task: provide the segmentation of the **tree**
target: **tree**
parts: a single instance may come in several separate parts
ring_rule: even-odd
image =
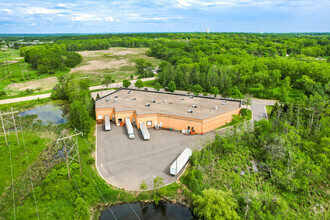
[[[77,219],[87,219],[89,218],[89,214],[84,201],[81,197],[77,197],[77,198],[74,203],[75,207],[76,220]]]
[[[236,86],[232,87],[229,91],[229,96],[235,99],[242,99],[243,97],[243,95],[237,87],[238,86]]]
[[[168,91],[172,92],[173,93],[176,89],[176,85],[174,81],[170,81],[167,86]]]
[[[248,94],[245,94],[244,97],[244,101],[247,106],[248,107],[252,105],[252,95]]]
[[[99,93],[97,93],[96,98],[97,99],[101,98],[100,97]]]
[[[221,190],[217,190],[212,188],[208,189],[204,189],[202,192],[202,195],[193,195],[194,213],[198,215],[198,217],[208,220],[215,220],[226,219],[230,220],[235,219],[240,219],[238,215],[235,210],[238,206],[236,201],[233,197],[233,195],[231,191],[226,192]]]
[[[127,88],[131,85],[131,82],[128,80],[127,79],[123,80],[123,85],[126,89]]]
[[[219,89],[216,87],[212,87],[211,86],[210,91],[214,96],[215,99],[216,97],[219,93]]]
[[[143,192],[148,189],[148,185],[146,184],[145,180],[143,180],[140,186],[140,190],[144,191]]]
[[[156,91],[160,91],[161,87],[160,83],[158,82],[156,82],[154,86],[154,88]]]
[[[197,96],[201,93],[202,93],[203,89],[199,84],[195,84],[192,88],[192,92]]]
[[[104,84],[108,89],[109,84],[110,84],[115,81],[113,80],[111,75],[106,75],[102,82],[102,84]]]
[[[144,84],[142,80],[140,79],[138,79],[135,84],[135,88],[136,87],[139,89],[145,86],[144,85]]]

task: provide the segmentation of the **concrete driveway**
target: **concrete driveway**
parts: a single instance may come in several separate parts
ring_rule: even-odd
[[[148,129],[151,137],[149,141],[144,141],[140,132],[135,126],[134,129],[135,138],[132,140],[128,139],[126,127],[116,127],[113,123],[110,131],[104,131],[103,126],[97,126],[97,138],[96,165],[99,172],[104,179],[110,184],[116,187],[132,191],[138,191],[142,181],[145,180],[149,190],[153,188],[153,181],[157,176],[162,177],[165,185],[176,181],[176,177],[169,175],[169,168],[170,166],[185,148],[199,149],[207,143],[207,139],[214,136],[213,132],[203,135],[185,135],[177,131],[159,130],[155,130],[154,128]]]

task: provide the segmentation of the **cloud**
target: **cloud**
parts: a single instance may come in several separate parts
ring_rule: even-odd
[[[59,14],[67,11],[63,10],[57,9],[55,9],[40,7],[29,7],[26,9],[24,9],[24,13],[27,14],[31,15],[36,14]]]
[[[5,11],[3,12],[11,13],[13,11],[10,9],[0,9],[0,11]]]
[[[71,21],[85,21],[83,22],[92,21],[112,21],[116,20],[114,18],[110,16],[104,17],[97,16],[90,14],[82,14],[71,18]]]
[[[182,8],[191,6],[191,2],[193,1],[190,0],[177,0],[178,5],[177,3],[178,7],[181,7]]]
[[[114,21],[114,18],[112,17],[105,17],[104,20],[107,21]]]

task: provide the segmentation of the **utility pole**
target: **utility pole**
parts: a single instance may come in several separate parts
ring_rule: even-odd
[[[75,128],[72,134],[70,135],[65,136],[62,132],[61,136],[57,139],[57,143],[58,145],[60,141],[63,141],[63,144],[65,148],[66,166],[67,164],[68,175],[69,179],[71,179],[69,165],[74,161],[78,162],[80,167],[80,173],[82,176],[82,170],[80,160],[79,150],[77,138],[79,135],[83,136],[83,133],[79,131]],[[67,143],[66,140],[69,140]]]
[[[19,144],[19,140],[17,130],[14,114],[17,113],[18,115],[18,111],[13,111],[13,109],[12,107],[10,112],[1,112],[0,110],[0,118],[2,126],[3,131],[4,133],[6,144],[8,147],[8,143],[6,135],[7,135],[6,130],[5,122],[7,122],[7,124],[10,124],[14,126],[15,131],[17,139],[18,146]],[[2,116],[8,116],[8,119],[7,119]]]

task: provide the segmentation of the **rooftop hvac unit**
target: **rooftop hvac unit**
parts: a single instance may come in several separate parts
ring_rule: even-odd
[[[193,113],[193,111],[189,109],[187,112],[189,113]]]
[[[155,103],[156,103],[156,100],[153,100],[150,102]]]
[[[148,103],[144,106],[149,107],[150,107],[150,104]]]
[[[165,111],[163,110],[165,109],[161,108],[161,112]]]
[[[131,92],[131,90],[129,90],[127,94],[130,94]]]
[[[184,98],[180,98],[180,100],[184,100]]]
[[[113,99],[113,103],[116,103],[118,101],[114,100]]]
[[[190,96],[190,98],[194,98],[194,96]]]
[[[111,100],[112,98],[111,97],[107,97],[106,100],[107,102]]]
[[[135,96],[134,98],[133,96],[132,100],[136,100]]]

